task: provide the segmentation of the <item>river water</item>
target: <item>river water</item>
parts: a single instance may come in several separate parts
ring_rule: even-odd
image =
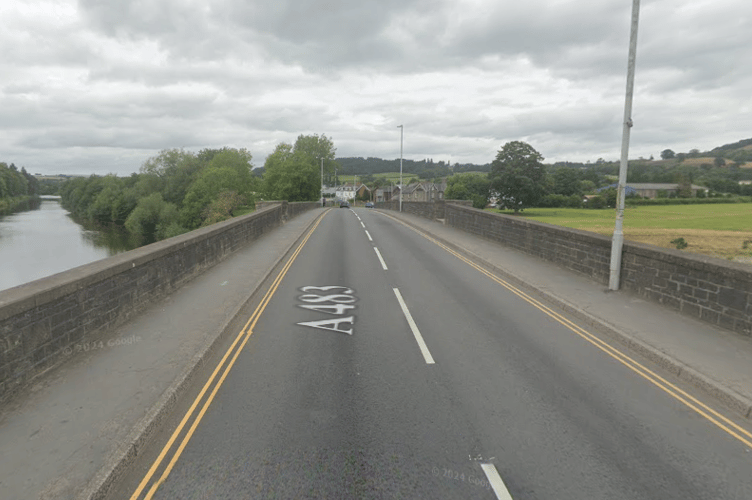
[[[132,249],[136,246],[122,232],[96,230],[84,227],[73,220],[68,212],[61,206],[57,197],[43,196],[39,208],[0,217],[0,290],[13,287]]]

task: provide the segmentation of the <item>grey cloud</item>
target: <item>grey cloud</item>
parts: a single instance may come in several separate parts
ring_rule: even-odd
[[[331,133],[340,155],[395,157],[396,124],[405,123],[407,154],[434,157],[451,154],[453,161],[486,162],[508,140],[527,139],[549,159],[618,158],[625,82],[630,2],[618,0],[489,2],[472,11],[452,1],[350,1],[272,2],[177,0],[79,0],[80,19],[55,27],[48,20],[25,19],[0,35],[0,47],[8,56],[1,61],[0,126],[5,136],[0,161],[15,155],[37,159],[59,155],[62,161],[93,166],[109,153],[119,168],[137,169],[144,157],[166,147],[198,148],[231,144],[250,147],[258,166],[279,140],[293,141],[299,133]],[[742,0],[722,0],[701,4],[671,0],[643,2],[638,50],[632,151],[637,155],[657,154],[662,148],[709,147],[743,138],[750,131],[752,68],[745,60],[752,42],[749,8]],[[39,43],[18,45],[28,38]]]
[[[203,139],[192,133],[176,127],[170,132],[165,132],[167,129],[157,136],[145,132],[134,123],[131,128],[120,126],[111,128],[93,127],[82,129],[59,128],[46,130],[42,132],[29,132],[27,136],[18,143],[19,146],[36,149],[83,148],[113,147],[113,148],[157,150],[177,144],[184,145],[200,144]]]

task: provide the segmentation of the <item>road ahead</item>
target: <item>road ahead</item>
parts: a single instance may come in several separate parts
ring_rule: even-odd
[[[644,361],[601,342],[596,333],[576,326],[560,314],[384,214],[363,209],[334,209],[325,213],[247,320],[233,348],[199,397],[186,402],[128,474],[110,498],[200,499],[247,498],[438,498],[591,499],[752,499],[752,436],[748,425]],[[666,379],[653,384],[648,369]]]

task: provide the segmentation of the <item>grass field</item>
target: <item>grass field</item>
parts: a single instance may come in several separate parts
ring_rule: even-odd
[[[627,207],[625,211],[624,222],[624,239],[651,244],[666,248],[676,248],[670,241],[682,237],[689,245],[684,251],[749,262],[752,258],[752,204],[733,204],[683,205]],[[615,218],[615,210],[567,209],[563,208],[541,209],[526,209],[521,215],[526,218],[552,224],[589,231],[609,236],[613,233]],[[500,213],[513,213],[508,210]]]

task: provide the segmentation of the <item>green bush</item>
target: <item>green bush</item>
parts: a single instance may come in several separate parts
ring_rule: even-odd
[[[487,196],[476,194],[471,194],[470,197],[472,201],[473,207],[477,209],[484,209],[488,203],[488,199]]]
[[[559,194],[548,194],[541,198],[537,206],[541,208],[560,208],[566,206],[567,201],[569,197]]]
[[[602,209],[606,207],[606,200],[601,196],[595,196],[597,197],[590,198],[588,202],[584,204],[586,208],[595,209]]]
[[[577,194],[572,194],[566,198],[564,206],[568,208],[582,208],[583,204],[582,200],[582,196]]]
[[[683,237],[681,237],[671,241],[670,243],[676,246],[677,249],[683,249],[688,247],[688,244]]]

